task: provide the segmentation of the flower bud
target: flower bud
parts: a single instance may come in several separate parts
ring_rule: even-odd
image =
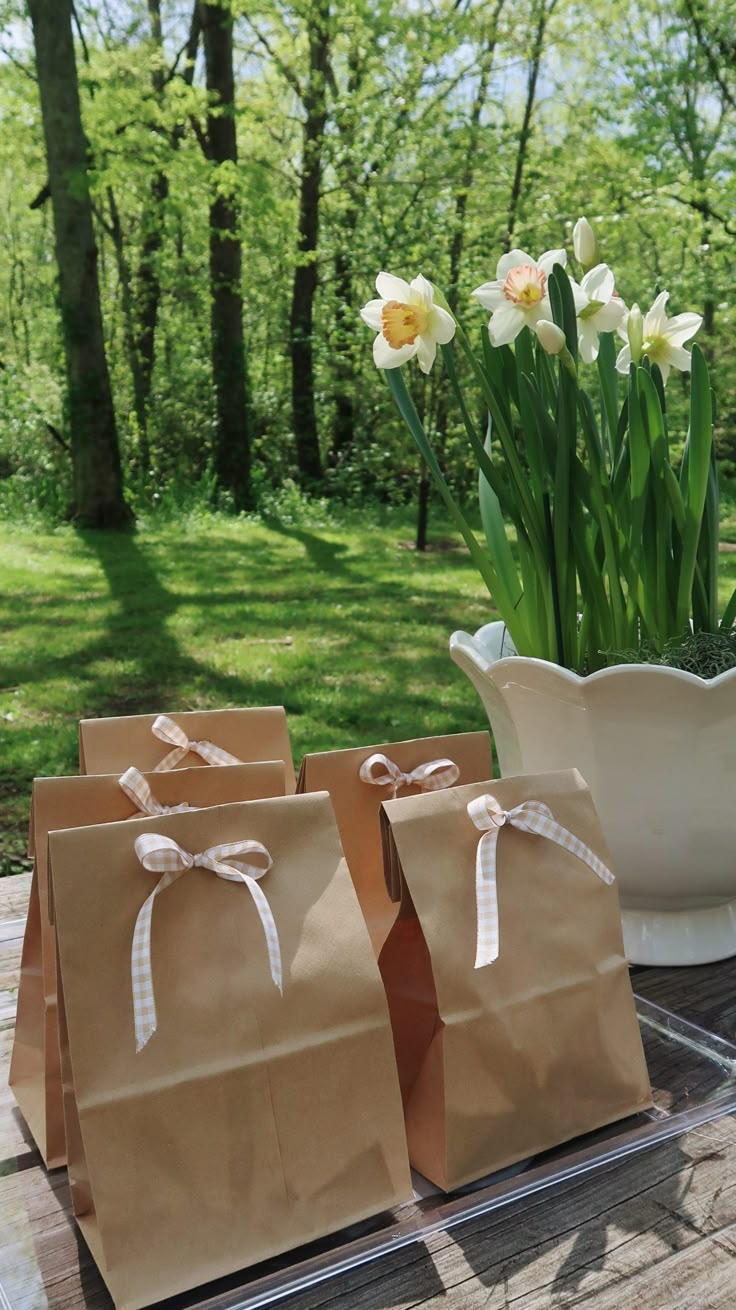
[[[637,303],[630,308],[627,320],[627,334],[632,360],[637,365],[640,361],[642,353],[644,334],[644,325],[643,316]]]
[[[551,321],[540,319],[535,325],[536,334],[544,350],[551,355],[559,355],[566,346],[566,338],[562,329]]]
[[[592,268],[597,262],[598,258],[596,240],[592,227],[585,217],[581,216],[576,223],[573,230],[573,246],[575,257],[585,270]]]

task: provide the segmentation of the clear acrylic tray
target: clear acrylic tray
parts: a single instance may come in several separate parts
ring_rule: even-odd
[[[736,1046],[638,995],[636,1002],[655,1104],[653,1109],[594,1132],[449,1195],[442,1193],[416,1175],[414,1201],[326,1239],[166,1302],[167,1310],[253,1310],[271,1305],[453,1227],[667,1141],[687,1131],[736,1110]],[[0,1266],[0,1307],[4,1310],[43,1310],[54,1305],[48,1269],[42,1267],[43,1234],[31,1224],[24,1250],[36,1253],[37,1266],[13,1286]],[[68,1264],[76,1266],[84,1293],[84,1304],[92,1310],[102,1310],[112,1304],[81,1239],[74,1241],[70,1228]],[[0,1215],[12,1225],[14,1217],[2,1185],[11,1180],[0,1178]],[[59,1195],[64,1175],[60,1171],[43,1178],[43,1186]],[[35,1285],[34,1300],[27,1300],[29,1285]]]
[[[235,1288],[204,1298],[183,1298],[180,1306],[197,1306],[201,1310],[256,1310],[417,1242],[566,1181],[594,1171],[634,1153],[653,1147],[736,1109],[736,1046],[638,995],[636,1003],[655,1105],[653,1109],[571,1141],[522,1165],[507,1169],[451,1194],[441,1193],[422,1177],[414,1175],[415,1201],[320,1243],[318,1252],[305,1248],[251,1271]]]

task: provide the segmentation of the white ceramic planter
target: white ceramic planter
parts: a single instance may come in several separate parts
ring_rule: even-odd
[[[699,964],[736,955],[736,669],[708,682],[688,673],[658,666],[620,665],[583,678],[546,661],[517,656],[501,622],[486,625],[473,635],[456,631],[450,641],[451,657],[473,682],[489,715],[503,775],[577,767],[589,784],[600,815],[619,883],[627,954],[631,962],[645,964]]]

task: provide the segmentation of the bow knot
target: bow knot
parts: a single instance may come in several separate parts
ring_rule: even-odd
[[[606,884],[614,882],[614,875],[589,847],[556,821],[550,808],[543,803],[531,800],[522,803],[509,811],[505,810],[492,795],[486,794],[468,803],[467,812],[473,823],[481,832],[476,855],[476,885],[477,933],[475,969],[483,967],[498,959],[500,948],[496,871],[497,849],[500,828],[507,826],[549,839],[581,860]]]
[[[445,758],[437,759],[418,766],[409,772],[404,772],[397,764],[384,754],[375,752],[360,765],[359,775],[361,780],[370,784],[392,788],[392,798],[395,798],[400,787],[409,786],[418,786],[423,792],[443,789],[453,786],[460,776],[460,769],[452,760]],[[376,775],[375,771],[376,766],[381,766],[385,772]]]
[[[174,768],[191,752],[197,754],[209,764],[220,766],[241,764],[241,760],[207,740],[197,741],[190,740],[182,728],[166,715],[158,715],[152,725],[152,732],[157,738],[173,748],[155,767],[154,772],[168,771]]]
[[[245,883],[255,904],[265,933],[272,980],[282,993],[282,966],[278,933],[269,904],[257,882],[272,868],[273,861],[266,847],[258,841],[246,840],[218,845],[196,854],[186,851],[173,839],[160,834],[143,834],[135,840],[135,851],[143,867],[149,871],[161,873],[162,877],[139,911],[134,931],[132,951],[132,979],[136,1045],[137,1052],[142,1049],[156,1030],[157,1022],[151,963],[151,923],[153,906],[156,896],[193,866],[208,869],[224,880]],[[254,864],[248,857],[256,855],[263,858],[264,864]]]
[[[175,814],[184,812],[193,808],[186,801],[172,806],[162,805],[153,794],[147,781],[136,768],[131,767],[118,779],[119,785],[131,801],[138,809],[142,813],[152,816]]]

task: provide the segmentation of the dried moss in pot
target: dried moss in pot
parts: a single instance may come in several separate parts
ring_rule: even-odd
[[[691,633],[683,638],[667,642],[661,652],[657,651],[653,643],[644,641],[638,650],[606,652],[607,663],[611,665],[622,664],[651,664],[670,667],[688,672],[707,680],[736,667],[736,626],[725,631],[714,633],[702,631]]]

